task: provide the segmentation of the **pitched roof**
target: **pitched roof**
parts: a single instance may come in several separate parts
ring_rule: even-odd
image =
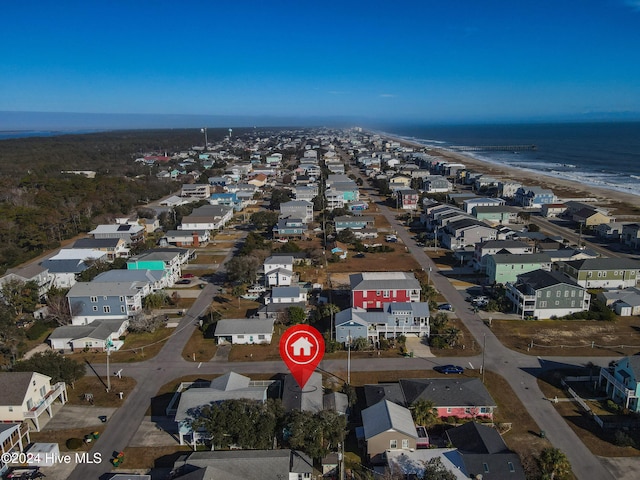
[[[446,434],[451,444],[463,452],[482,453],[486,453],[490,454],[494,453],[507,452],[508,449],[504,441],[496,429],[476,422],[469,422],[460,426],[447,430]]]
[[[274,319],[256,319],[242,318],[240,319],[223,319],[218,321],[215,330],[215,336],[240,335],[244,334],[248,335],[255,334],[272,334],[274,327]]]
[[[363,410],[361,414],[363,424],[365,439],[367,440],[389,430],[394,430],[417,439],[417,432],[410,411],[406,408],[396,404],[387,400],[382,400],[376,404]]]
[[[282,403],[286,411],[296,410],[303,411],[307,411],[315,413],[323,410],[323,398],[322,377],[320,373],[314,371],[302,390],[297,382],[291,374],[287,374],[284,378],[284,383],[282,395]]]
[[[7,372],[5,373],[0,373],[0,405],[5,406],[13,406],[22,404],[31,383],[31,379],[37,372]]]
[[[67,325],[58,327],[49,335],[49,339],[69,339],[73,340],[83,338],[93,338],[97,340],[107,340],[110,335],[118,331],[126,320],[118,319],[107,319],[105,320],[95,320],[87,325]]]
[[[432,401],[436,407],[467,407],[496,406],[495,402],[480,380],[476,378],[433,378],[429,379],[401,379],[399,382],[407,405],[411,405],[418,400],[425,400]]]
[[[637,261],[626,258],[613,258],[604,257],[600,258],[576,260],[564,262],[567,265],[579,270],[640,270],[640,261]]]
[[[580,286],[568,277],[559,271],[547,271],[540,269],[530,272],[518,275],[518,283],[523,283],[528,285],[535,290],[546,288],[560,284],[565,284],[573,286]]]
[[[350,275],[350,284],[351,290],[373,290],[396,289],[420,289],[420,283],[415,277],[413,273],[403,272],[364,272],[360,273],[355,273]]]

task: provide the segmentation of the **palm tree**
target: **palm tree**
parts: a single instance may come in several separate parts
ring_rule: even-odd
[[[412,416],[416,425],[424,426],[428,428],[434,425],[438,417],[437,410],[433,401],[421,399],[415,402],[411,408]]]
[[[571,466],[565,454],[560,450],[556,448],[545,448],[537,458],[537,463],[541,473],[541,480],[561,480],[570,478],[571,470]]]

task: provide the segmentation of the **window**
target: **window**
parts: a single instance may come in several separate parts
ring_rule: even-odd
[[[546,308],[547,306],[547,302],[545,301],[541,301],[540,304],[540,308]]]
[[[488,464],[483,462],[483,467],[484,473],[489,473],[489,468]]]
[[[106,313],[110,313],[110,306],[103,306],[103,312]]]
[[[108,297],[107,296],[103,296],[103,300],[106,301]]]
[[[392,439],[391,441],[390,439],[390,449],[397,449],[397,441],[396,439]]]
[[[551,291],[547,291],[546,293],[546,297],[549,298],[550,298],[551,294]]]
[[[259,334],[258,337],[259,340],[263,340],[267,337],[263,334]]]
[[[447,413],[451,413],[452,411],[452,409],[451,408],[447,408]]]
[[[381,295],[381,291],[379,290],[376,291],[376,296],[380,296]]]
[[[571,297],[574,298],[576,294],[576,291],[575,290],[571,290]]]
[[[244,335],[237,335],[237,338],[240,339],[244,339]]]
[[[561,293],[562,293],[559,289],[556,293],[556,297],[559,298],[561,297]]]
[[[120,302],[124,302],[124,296],[120,296],[119,299]]]
[[[384,298],[389,298],[390,294],[389,290],[384,290],[383,293]]]
[[[555,305],[558,306],[560,305],[560,301],[555,301]]]
[[[33,408],[33,402],[30,398],[27,402],[27,409],[30,410]]]
[[[44,386],[42,386],[39,391],[41,396],[44,397],[46,394],[46,387]]]
[[[97,296],[92,296],[91,295],[90,300],[93,303],[97,303],[98,299],[97,301]]]
[[[365,298],[367,297],[367,292],[366,290],[362,292],[362,297]]]
[[[409,440],[407,439],[402,439],[402,448],[404,449],[408,449],[409,447]]]
[[[508,464],[509,472],[511,472],[511,473],[515,472],[515,470],[514,466],[512,462],[507,462]]]
[[[564,295],[565,298],[568,298],[569,296],[569,291],[567,290],[565,290]]]
[[[93,306],[92,308],[94,312],[97,312],[98,311],[98,307],[97,306]]]
[[[123,306],[120,306],[120,309],[121,313],[125,313],[125,306],[121,305]]]
[[[9,406],[8,409],[9,412],[13,412],[13,407],[11,406]]]

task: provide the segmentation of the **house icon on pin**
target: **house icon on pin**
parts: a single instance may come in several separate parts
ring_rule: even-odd
[[[306,336],[302,336],[290,345],[293,347],[293,356],[311,356],[311,349],[314,345],[308,340]]]

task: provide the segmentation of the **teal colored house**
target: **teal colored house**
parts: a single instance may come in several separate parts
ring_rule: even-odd
[[[637,399],[640,395],[640,355],[635,355],[623,358],[614,364],[612,368],[608,369],[602,368],[600,372],[599,385],[604,387],[607,394],[612,400],[633,412],[640,413],[640,406]]]
[[[150,250],[139,255],[129,258],[127,262],[127,270],[158,270],[165,271],[171,283],[175,282],[181,276],[181,266],[188,261],[190,252],[188,249],[167,247]]]
[[[517,279],[517,275],[534,271],[540,269],[550,271],[552,262],[549,254],[520,254],[502,253],[487,256],[486,265],[486,273],[490,283],[505,284],[508,282],[515,283]]]

